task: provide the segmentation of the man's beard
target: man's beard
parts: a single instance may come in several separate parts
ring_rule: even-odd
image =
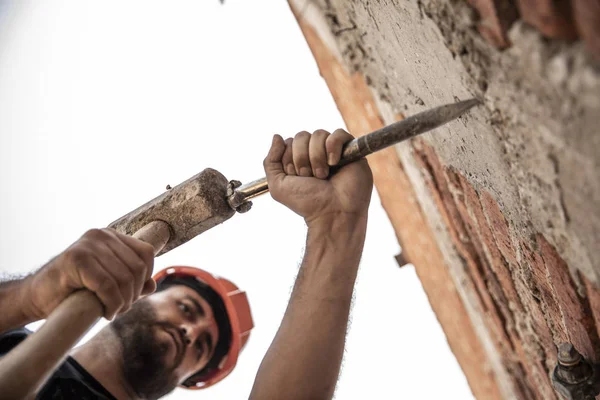
[[[145,399],[157,399],[172,391],[177,385],[173,378],[173,369],[166,366],[164,360],[169,344],[158,342],[153,333],[158,321],[154,310],[147,300],[141,299],[133,304],[130,310],[124,314],[117,316],[110,325],[119,339],[122,345],[123,366],[124,378],[136,395]]]

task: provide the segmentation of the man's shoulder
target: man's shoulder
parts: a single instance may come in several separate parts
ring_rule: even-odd
[[[37,400],[54,399],[70,399],[93,400],[117,400],[72,357],[68,357],[62,365],[55,371],[46,384],[38,394]]]
[[[74,398],[88,400],[106,399],[111,400],[115,398],[78,363],[71,357],[67,357],[67,359],[56,369],[47,382],[38,394],[37,399],[67,399]],[[34,332],[24,328],[20,328],[7,331],[0,334],[0,357],[4,356]]]

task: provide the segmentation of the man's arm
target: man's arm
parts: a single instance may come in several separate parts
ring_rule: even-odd
[[[151,278],[154,256],[154,251],[151,245],[108,229],[92,229],[62,253],[50,261],[37,272],[22,279],[0,283],[0,333],[45,318],[65,299],[76,290],[87,289],[95,293],[104,306],[106,319],[111,319],[118,313],[126,312],[133,302],[141,296],[151,293],[155,288],[155,283]]]
[[[30,291],[31,275],[21,279],[16,279],[4,282],[0,282],[0,310],[3,310],[0,314],[0,333],[8,330],[22,327],[30,323],[34,322],[38,319],[32,311],[28,300],[30,297],[27,293]]]
[[[278,398],[293,399],[330,399],[333,395],[342,359],[352,294],[364,241],[366,220],[345,219],[334,221],[330,224],[312,228],[308,232],[306,252],[288,307],[278,332],[262,363],[257,376],[251,398],[256,399]]]
[[[323,173],[307,176],[282,167],[291,159],[298,171],[305,166],[306,161],[296,155],[306,146],[312,171],[322,167],[326,152],[335,154],[329,164],[338,163],[343,143],[353,138],[343,131],[337,131],[332,135],[314,134],[308,142],[295,148],[293,142],[288,141],[283,156],[280,138],[276,138],[265,164],[270,189],[274,198],[304,217],[308,227],[306,251],[287,309],[278,332],[259,369],[251,395],[251,399],[331,399],[334,393],[342,358],[353,291],[366,232],[367,212],[372,186],[372,178],[366,161],[345,167],[330,179],[323,178]],[[323,141],[314,145],[312,140]],[[291,146],[293,155],[287,154]]]

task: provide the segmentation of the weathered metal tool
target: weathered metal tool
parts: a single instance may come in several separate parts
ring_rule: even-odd
[[[195,176],[178,185],[112,223],[108,226],[122,233],[131,235],[150,222],[157,220],[164,221],[169,225],[171,233],[170,238],[158,255],[165,253],[190,240],[201,233],[231,218],[237,212],[247,212],[250,208],[252,199],[269,191],[266,177],[243,185],[236,181],[229,182],[222,174],[212,169],[206,169]],[[438,127],[458,117],[480,102],[476,98],[451,104],[445,105],[417,114],[351,141],[344,147],[338,168],[380,150]]]
[[[444,105],[409,117],[351,141],[343,149],[341,160],[336,166],[336,169],[358,160],[368,155],[433,129],[457,118],[474,106],[481,103],[476,98],[451,104]],[[228,202],[232,209],[237,209],[251,199],[268,192],[268,186],[266,178],[262,178],[235,188],[233,192],[228,197]]]
[[[243,185],[236,181],[229,181],[216,170],[206,169],[195,176],[176,186],[109,225],[121,233],[132,235],[153,245],[157,256],[171,250],[232,217],[235,213],[248,211],[251,204],[249,200],[267,192],[268,186],[265,178]],[[28,398],[38,390],[55,367],[62,361],[69,351],[80,339],[103,315],[103,308],[98,298],[88,290],[81,290],[68,297],[51,314],[42,328],[28,338],[0,360],[0,392],[6,398]],[[350,142],[344,147],[341,160],[337,168],[357,160],[367,155],[405,140],[449,122],[479,103],[476,98],[435,108],[407,118]]]

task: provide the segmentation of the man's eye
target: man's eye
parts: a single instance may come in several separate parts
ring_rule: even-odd
[[[179,303],[179,308],[186,314],[191,314],[191,310],[189,306],[188,306],[184,303]]]

